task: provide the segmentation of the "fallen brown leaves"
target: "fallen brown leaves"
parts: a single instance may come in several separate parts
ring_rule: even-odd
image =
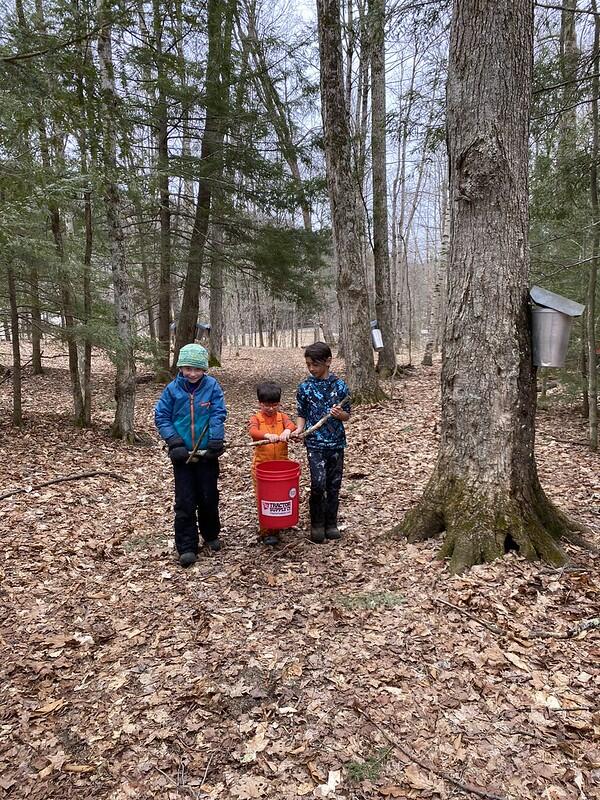
[[[598,618],[598,558],[571,548],[573,563],[561,571],[523,562],[516,555],[453,578],[435,558],[437,541],[413,547],[387,533],[420,494],[436,453],[437,369],[421,369],[398,383],[393,401],[355,410],[350,425],[341,519],[345,535],[340,544],[312,545],[306,537],[306,502],[299,529],[285,534],[281,548],[269,552],[257,543],[248,449],[233,449],[222,458],[223,552],[202,557],[192,570],[182,571],[173,558],[171,532],[172,479],[168,460],[159,446],[130,448],[110,440],[106,432],[112,413],[110,367],[95,358],[96,429],[81,432],[68,425],[69,394],[66,358],[44,376],[26,378],[26,426],[21,433],[8,426],[9,386],[0,387],[4,457],[0,469],[2,493],[20,487],[39,487],[2,501],[0,748],[0,787],[8,798],[140,800],[146,798],[459,798],[466,793],[445,778],[513,800],[592,800],[600,793],[600,631],[592,626],[570,635],[582,621]],[[597,529],[600,492],[598,458],[579,445],[584,431],[574,409],[540,412],[539,461],[543,484],[558,504]],[[282,380],[286,409],[293,411],[294,384],[304,375],[300,352],[245,351],[240,359],[229,353],[225,370],[217,370],[229,403],[228,439],[245,442],[245,421],[254,407],[254,382],[265,375]],[[153,437],[152,408],[161,388],[146,383],[139,387],[138,426]],[[40,487],[45,481],[88,470],[122,475],[127,485],[100,474],[82,480]]]

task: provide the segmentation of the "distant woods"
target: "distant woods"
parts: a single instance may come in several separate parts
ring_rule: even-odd
[[[221,362],[223,345],[298,346],[306,336],[327,339],[345,358],[350,380],[364,396],[378,396],[378,378],[441,347],[445,317],[450,216],[445,128],[445,92],[450,11],[449,3],[320,0],[301,15],[287,5],[249,0],[209,0],[201,5],[174,0],[140,0],[130,4],[14,0],[1,19],[0,74],[5,89],[0,114],[0,338],[13,341],[15,421],[19,425],[19,358],[33,374],[43,371],[43,340],[61,340],[68,352],[74,421],[83,427],[92,421],[91,348],[105,349],[116,364],[114,436],[134,439],[135,365],[143,357],[161,380],[168,378],[178,347],[194,338],[197,322],[203,323],[213,365]],[[576,0],[562,0],[562,9],[538,7],[535,21],[533,102],[530,144],[531,254],[534,281],[587,304],[589,313],[573,337],[569,374],[586,413],[595,413],[596,266],[598,251],[597,151],[598,147],[598,16],[574,13]],[[367,325],[377,319],[385,347],[373,360]],[[29,343],[21,358],[18,341]]]

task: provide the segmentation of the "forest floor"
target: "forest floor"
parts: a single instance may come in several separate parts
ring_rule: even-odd
[[[0,797],[41,799],[318,798],[461,798],[478,796],[460,787],[469,784],[483,797],[588,800],[600,797],[600,629],[569,635],[579,622],[600,616],[600,557],[569,547],[570,565],[559,571],[512,555],[454,578],[435,557],[438,540],[412,547],[389,531],[418,498],[434,462],[439,411],[439,367],[415,369],[397,381],[392,400],[355,410],[347,428],[349,444],[341,500],[342,541],[315,546],[308,538],[306,510],[307,477],[303,468],[301,523],[274,550],[259,545],[250,475],[250,449],[231,449],[221,459],[222,552],[203,552],[195,567],[184,571],[175,560],[172,535],[172,472],[153,426],[153,408],[162,388],[153,382],[139,385],[136,423],[155,443],[133,448],[109,438],[114,403],[112,368],[101,356],[94,357],[94,430],[80,431],[71,426],[68,363],[65,356],[48,359],[46,374],[24,379],[24,429],[10,427],[10,382],[0,383],[0,494],[21,486],[28,491],[1,500],[0,629]],[[576,408],[558,399],[538,415],[537,453],[543,486],[559,505],[594,527],[600,545],[600,460],[585,447],[585,426]],[[230,411],[226,439],[243,443],[247,418],[255,407],[254,386],[260,377],[277,378],[284,386],[284,406],[293,413],[295,386],[305,373],[301,351],[246,350],[226,353],[225,368],[212,371],[222,383]],[[44,481],[89,471],[113,473],[35,488]],[[10,363],[10,345],[1,343],[0,363]],[[292,452],[306,465],[301,445]]]

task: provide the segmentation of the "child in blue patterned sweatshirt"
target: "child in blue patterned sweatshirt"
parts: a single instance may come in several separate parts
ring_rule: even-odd
[[[337,523],[339,493],[343,475],[344,451],[346,440],[343,423],[350,418],[350,411],[349,390],[345,382],[330,372],[332,354],[328,344],[317,342],[305,348],[305,360],[310,377],[300,384],[297,391],[297,428],[290,436],[297,437],[308,427],[315,425],[324,415],[331,414],[331,418],[321,427],[306,437],[307,455],[311,478],[310,505],[311,527],[311,540],[317,543],[341,538]]]

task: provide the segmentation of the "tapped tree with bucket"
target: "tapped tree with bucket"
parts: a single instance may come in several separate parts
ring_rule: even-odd
[[[536,376],[532,358],[528,280],[528,132],[532,78],[533,38],[533,4],[528,0],[498,0],[492,3],[454,0],[447,91],[447,125],[450,172],[451,231],[448,274],[448,300],[442,362],[442,418],[438,460],[420,501],[398,527],[412,543],[446,532],[439,557],[449,557],[451,571],[458,572],[516,549],[524,557],[560,564],[566,559],[559,542],[562,536],[576,539],[584,527],[567,518],[547,497],[539,481],[534,454],[536,390]]]

